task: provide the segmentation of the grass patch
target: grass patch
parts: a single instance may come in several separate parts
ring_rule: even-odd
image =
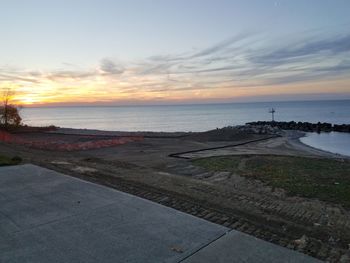
[[[194,160],[194,164],[213,171],[225,171],[234,172],[239,175],[260,180],[273,187],[283,188],[291,195],[295,195],[312,198],[317,198],[321,200],[341,204],[350,208],[350,162],[346,160],[342,161],[327,159],[322,159],[299,157],[275,156],[261,156],[255,155],[253,156],[238,156],[216,157]]]
[[[6,156],[0,155],[0,166],[16,165],[20,163],[21,163],[22,159],[20,157],[16,156],[11,158]]]

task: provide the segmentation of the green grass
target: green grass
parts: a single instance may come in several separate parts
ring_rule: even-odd
[[[0,155],[0,166],[15,165],[19,164],[22,161],[21,158],[16,156],[12,158],[6,156]]]
[[[290,195],[294,195],[312,198],[317,198],[321,200],[341,204],[350,208],[350,162],[327,159],[321,159],[298,157],[274,156],[268,156],[238,156],[216,157],[194,160],[194,164],[213,171],[225,171],[234,172],[242,176],[261,180],[271,186],[285,189]]]

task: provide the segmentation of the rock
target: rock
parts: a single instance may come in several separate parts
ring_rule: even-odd
[[[328,240],[329,243],[334,244],[336,243],[335,239],[331,236]]]
[[[350,261],[350,257],[349,253],[350,252],[346,253],[343,255],[341,257],[339,261],[341,263],[349,263]]]
[[[174,245],[176,246],[172,246],[171,249],[173,251],[179,253],[183,253],[184,251],[181,247]]]
[[[257,134],[276,134],[281,131],[279,127],[275,127],[271,125],[265,124],[259,125],[261,124],[256,125],[246,124],[247,125],[237,126],[237,127],[241,132]]]
[[[330,123],[325,123],[317,122],[319,123],[299,122],[292,121],[288,122],[264,121],[258,121],[256,122],[250,122],[245,125],[248,125],[258,127],[263,127],[268,126],[285,130],[299,130],[307,132],[329,132],[333,131],[342,132],[350,132],[350,124],[343,124],[339,125],[335,124],[333,125]]]
[[[305,235],[304,235],[299,239],[294,240],[295,245],[297,245],[299,249],[303,249],[302,248],[306,247],[308,241],[308,237]]]
[[[81,173],[92,173],[97,172],[97,170],[93,168],[87,167],[77,166],[75,167],[71,170]]]

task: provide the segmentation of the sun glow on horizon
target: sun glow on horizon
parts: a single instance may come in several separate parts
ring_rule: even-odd
[[[128,83],[124,80],[121,84],[107,79],[102,85],[100,79],[97,83],[93,79],[89,81],[76,81],[75,85],[66,86],[65,82],[59,82],[53,83],[51,79],[48,84],[46,79],[44,79],[26,86],[18,84],[4,85],[0,87],[11,87],[15,92],[15,98],[12,100],[17,104],[25,106],[42,106],[57,105],[104,104],[133,103],[139,104],[152,102],[157,103],[164,101],[165,102],[197,101],[224,100],[232,99],[237,100],[244,98],[263,96],[269,97],[274,94],[287,95],[297,94],[320,93],[321,88],[324,94],[335,92],[328,87],[337,86],[337,93],[347,93],[348,89],[348,80],[333,80],[325,82],[313,82],[281,85],[249,87],[230,86],[219,83],[209,89],[204,88],[200,86],[186,90],[171,89],[162,91],[161,88],[148,91],[142,88],[144,79],[138,80],[142,83]]]
[[[17,91],[13,103],[34,107],[43,105],[120,104],[134,104],[199,103],[247,100],[253,101],[260,98],[264,100],[293,97],[304,98],[350,98],[350,30],[349,1],[324,1],[318,4],[307,1],[281,1],[277,6],[275,0],[261,1],[226,0],[218,1],[206,1],[200,5],[198,0],[158,1],[147,0],[141,1],[91,1],[37,1],[31,0],[25,1],[13,0],[2,3],[2,22],[0,26],[2,34],[0,54],[0,88],[10,88]]]
[[[350,50],[342,48],[344,43],[348,43],[350,35],[342,35],[335,38],[317,39],[310,43],[301,41],[297,48],[291,49],[289,44],[284,43],[279,46],[266,47],[258,45],[247,36],[238,36],[208,48],[179,55],[155,56],[137,61],[125,63],[119,63],[109,59],[102,59],[99,64],[88,67],[68,66],[69,69],[46,70],[42,69],[36,70],[10,68],[0,76],[0,88],[10,88],[16,91],[16,103],[30,106],[70,104],[108,104],[128,102],[134,103],[153,102],[157,103],[166,102],[225,100],[262,96],[274,96],[314,94],[325,95],[350,94],[349,84],[350,78],[348,71],[350,67],[350,61],[344,60],[345,55],[350,54]],[[332,45],[335,41],[339,42],[339,46]],[[253,44],[247,49],[246,42]]]

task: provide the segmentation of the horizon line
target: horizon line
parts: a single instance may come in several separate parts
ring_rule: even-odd
[[[80,104],[65,105],[47,104],[43,104],[35,106],[34,104],[30,105],[18,105],[19,107],[24,108],[57,108],[80,107],[143,107],[150,106],[148,107],[157,106],[183,106],[206,105],[211,105],[234,104],[239,104],[262,103],[277,103],[300,102],[315,102],[338,101],[350,101],[350,98],[338,99],[340,98],[329,98],[327,99],[296,99],[282,100],[260,101],[235,101],[213,102],[188,102],[169,104],[162,103],[158,104],[120,104],[116,105],[106,104],[96,104],[92,103],[84,104],[78,105]]]

